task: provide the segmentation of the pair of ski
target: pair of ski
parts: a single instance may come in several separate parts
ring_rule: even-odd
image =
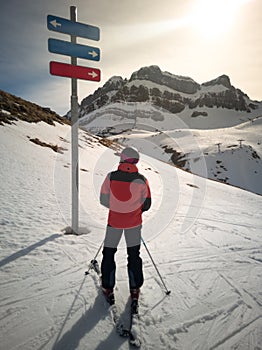
[[[125,325],[121,322],[119,313],[116,306],[114,300],[111,306],[109,303],[109,312],[117,333],[122,337],[129,337],[129,344],[137,348],[141,347],[141,340],[139,336],[139,324],[138,303],[137,299],[131,302],[130,317],[130,326],[125,328]],[[101,283],[101,273],[99,265],[97,260],[92,260],[90,264],[90,269],[94,270],[99,277],[100,285]]]

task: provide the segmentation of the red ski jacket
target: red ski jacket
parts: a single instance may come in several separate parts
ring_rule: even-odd
[[[124,163],[120,163],[117,170],[108,174],[102,185],[100,195],[100,203],[109,209],[108,224],[109,225],[115,228],[129,228],[138,226],[142,224],[142,212],[147,211],[151,205],[151,197],[150,188],[147,179],[139,173],[135,164]]]

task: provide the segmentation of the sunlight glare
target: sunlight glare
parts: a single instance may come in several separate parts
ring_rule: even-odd
[[[193,11],[192,18],[193,27],[197,29],[202,36],[212,39],[224,34],[229,31],[232,26],[237,14],[237,12],[242,4],[246,3],[251,0],[198,0],[195,10]]]

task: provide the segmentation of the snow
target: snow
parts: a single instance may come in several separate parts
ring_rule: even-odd
[[[189,129],[181,119],[173,116],[173,130],[168,130],[159,132],[149,127],[150,122],[145,122],[148,124],[140,124],[144,129],[148,128],[151,131],[134,129],[127,131],[109,138],[116,139],[121,143],[135,146],[144,153],[163,161],[170,162],[171,154],[164,151],[165,147],[175,150],[184,154],[187,161],[184,168],[188,169],[195,174],[215,180],[223,181],[230,184],[253,192],[258,194],[262,194],[262,184],[261,180],[262,168],[262,116],[240,124],[233,127],[203,130],[199,129]],[[115,129],[123,130],[127,128],[127,123],[120,124],[115,116]],[[99,117],[95,125],[103,127],[102,121]],[[130,128],[134,126],[129,122]]]
[[[165,131],[177,128],[177,123],[183,124],[184,128],[206,130],[232,127],[262,116],[262,107],[257,108],[249,113],[242,111],[231,110],[220,107],[219,108],[215,107],[211,108],[207,107],[198,107],[193,110],[188,107],[178,114],[169,113],[165,110],[153,105],[149,102],[122,102],[120,103],[111,103],[83,116],[80,121],[81,126],[89,130],[93,130],[96,128],[104,129],[111,126],[115,127],[119,124],[123,128],[129,124],[131,119],[138,124],[150,126],[151,128]],[[207,114],[207,116],[200,115],[197,117],[192,117],[193,111],[196,111]],[[151,82],[148,82],[148,87],[153,86]]]
[[[94,273],[84,276],[89,264],[103,241],[107,212],[98,202],[99,189],[106,173],[117,166],[118,158],[114,155],[114,151],[103,146],[98,139],[81,130],[79,134],[80,168],[80,224],[87,232],[81,236],[63,235],[61,230],[70,224],[70,127],[63,125],[51,126],[43,123],[33,124],[19,121],[14,125],[0,126],[1,180],[0,186],[1,196],[0,244],[1,248],[1,292],[0,347],[5,350],[66,349],[90,350],[129,349],[127,340],[118,336],[114,331],[101,294],[97,290],[98,283]],[[153,205],[151,210],[144,214],[143,237],[171,294],[167,296],[147,252],[142,245],[141,254],[144,264],[145,282],[141,292],[140,308],[143,349],[201,350],[250,349],[262,349],[262,295],[261,291],[262,231],[261,207],[262,199],[259,195],[187,173],[147,155],[142,155],[139,169],[148,179],[152,189]],[[116,299],[123,318],[126,318],[128,295],[125,243],[121,242],[117,255],[117,276]],[[63,149],[63,153],[55,153],[52,149],[34,144],[28,138],[37,138],[46,143],[57,144]],[[241,125],[238,130],[249,130]],[[101,262],[101,252],[97,258]]]
[[[0,110],[0,112],[3,114],[8,115],[12,114],[10,112],[3,109]]]

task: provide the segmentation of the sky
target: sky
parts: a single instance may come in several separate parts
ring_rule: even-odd
[[[0,89],[54,110],[63,116],[70,108],[71,82],[69,78],[54,76],[49,73],[49,61],[70,63],[70,57],[48,52],[48,38],[70,41],[69,35],[49,31],[47,27],[47,14],[69,19],[70,15],[70,6],[77,6],[77,22],[94,25],[100,28],[100,41],[78,38],[77,43],[101,48],[101,58],[100,62],[78,59],[78,65],[101,69],[101,82],[78,80],[78,102],[99,88],[112,76],[118,76],[129,79],[132,73],[145,66],[158,65],[161,70],[174,74],[190,77],[200,84],[226,73],[230,78],[232,85],[246,93],[253,100],[262,101],[262,0],[119,0],[0,0],[1,9],[0,16]]]

